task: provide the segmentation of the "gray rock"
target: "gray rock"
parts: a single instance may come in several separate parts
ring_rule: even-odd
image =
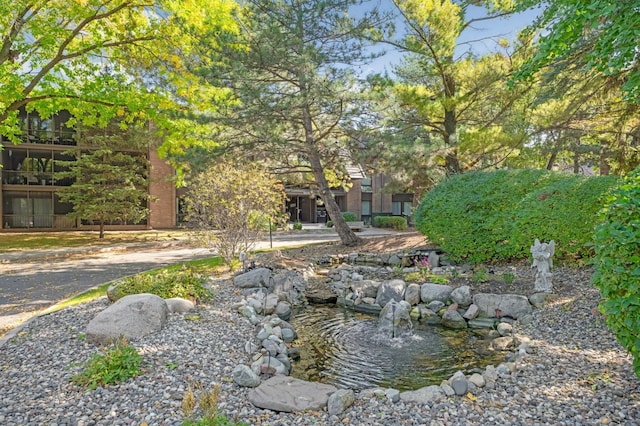
[[[467,323],[465,319],[460,315],[460,313],[454,310],[447,310],[442,317],[442,325],[445,327],[455,329],[467,329]]]
[[[236,287],[243,288],[255,288],[262,287],[269,288],[270,282],[270,278],[272,275],[271,270],[264,268],[257,268],[247,272],[237,275],[233,278],[233,282]]]
[[[400,399],[400,391],[396,389],[391,388],[387,388],[386,390],[385,388],[385,394],[388,399],[392,402],[395,403],[399,401]]]
[[[181,298],[171,298],[165,300],[170,313],[183,313],[191,311],[196,308],[195,307],[194,303],[188,300]]]
[[[379,285],[380,287],[380,282],[371,280],[362,280],[364,281],[352,282],[350,285],[351,290],[356,294],[363,298],[367,297],[374,298],[377,296]]]
[[[451,397],[455,395],[456,394],[453,388],[445,381],[444,381],[440,386],[444,393],[447,397]]]
[[[169,310],[164,299],[152,294],[137,294],[123,297],[94,317],[87,326],[86,335],[88,341],[98,344],[106,345],[121,337],[129,339],[137,339],[151,333],[156,332],[162,329],[168,318]]]
[[[257,375],[263,374],[272,375],[287,375],[288,371],[287,367],[279,360],[273,356],[261,356],[251,364],[251,370]]]
[[[254,388],[260,385],[260,379],[247,365],[241,364],[235,367],[232,373],[233,378],[234,382],[243,387],[250,387]]]
[[[290,317],[292,312],[290,303],[286,301],[281,301],[277,303],[274,313],[280,318],[284,320],[288,320]]]
[[[454,390],[455,394],[459,396],[463,395],[467,392],[468,388],[468,384],[467,379],[462,375],[460,376],[455,376],[451,379],[450,384],[451,388]]]
[[[440,257],[435,251],[431,251],[428,256],[428,261],[431,268],[436,268],[440,266]]]
[[[437,313],[438,312],[443,308],[445,307],[445,303],[441,301],[437,300],[436,301],[432,301],[427,304],[427,307],[431,310]]]
[[[378,288],[377,296],[375,301],[379,306],[384,307],[389,301],[394,300],[399,301],[404,299],[404,293],[406,284],[403,280],[397,279],[393,279],[391,280],[383,281]]]
[[[513,330],[513,326],[511,324],[503,322],[500,322],[497,326],[496,328],[501,337],[511,335]]]
[[[486,382],[494,382],[498,380],[498,374],[496,369],[493,365],[488,365],[485,369],[485,373],[484,371],[483,376]]]
[[[406,391],[400,393],[400,400],[407,402],[416,402],[422,404],[433,402],[438,400],[445,396],[445,392],[440,388],[442,387],[435,385],[424,387],[414,391]]]
[[[466,307],[472,304],[472,296],[470,287],[465,285],[452,290],[450,297],[453,302],[463,307]]]
[[[282,412],[299,412],[305,410],[318,410],[324,408],[327,404],[330,395],[338,390],[334,386],[313,382],[309,382],[294,378],[285,376],[275,376],[265,381],[259,386],[249,391],[247,400],[257,407]]]
[[[479,388],[483,388],[486,384],[485,378],[480,374],[478,373],[473,373],[468,379],[468,381],[474,385]]]
[[[421,286],[417,284],[413,283],[407,286],[405,293],[404,300],[411,305],[418,305],[421,300]]]
[[[297,337],[295,331],[292,329],[287,328],[283,328],[281,332],[283,341],[286,343],[289,343],[293,341]]]
[[[503,294],[505,295],[480,293],[473,296],[473,303],[477,305],[479,309],[479,316],[484,317],[505,316],[509,316],[516,319],[532,312],[532,307],[526,296],[511,294]],[[495,315],[498,310],[500,315]]]
[[[453,289],[450,285],[439,284],[427,283],[421,286],[421,300],[425,303],[430,304],[428,303],[434,301],[439,301],[445,303],[450,300],[450,296]]]
[[[335,392],[328,397],[327,407],[329,415],[337,415],[342,413],[354,403],[355,399],[355,395],[353,390],[347,389],[340,389]]]
[[[471,320],[477,317],[479,313],[479,310],[476,304],[471,304],[463,315],[463,319],[464,318],[468,320]]]
[[[497,323],[497,318],[475,318],[468,321],[468,326],[471,328],[479,329],[484,328],[494,328],[496,321]]]
[[[540,292],[542,293],[536,293],[529,296],[529,300],[532,305],[537,308],[543,308],[546,303],[549,300],[553,297],[551,294],[544,292]]]

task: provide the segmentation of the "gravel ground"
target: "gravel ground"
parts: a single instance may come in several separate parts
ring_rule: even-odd
[[[560,270],[554,280],[559,289],[559,296],[544,309],[534,311],[534,321],[517,331],[534,339],[534,352],[519,362],[517,371],[508,379],[500,379],[494,389],[480,391],[477,395],[449,398],[430,405],[388,401],[359,395],[354,405],[341,415],[331,417],[324,411],[292,414],[272,412],[256,408],[246,401],[247,389],[239,388],[230,377],[236,364],[249,362],[242,346],[254,333],[248,321],[231,311],[230,306],[238,297],[228,281],[220,281],[215,285],[216,299],[211,305],[201,306],[195,314],[172,314],[164,330],[132,343],[144,357],[144,374],[124,383],[88,391],[68,381],[97,350],[83,338],[86,323],[109,304],[105,298],[35,319],[0,349],[0,425],[179,425],[182,421],[181,400],[188,387],[209,389],[216,383],[221,385],[219,410],[230,418],[257,425],[553,425],[640,424],[640,382],[633,372],[630,358],[619,346],[601,318],[591,312],[599,299],[598,292],[588,284],[589,271]]]

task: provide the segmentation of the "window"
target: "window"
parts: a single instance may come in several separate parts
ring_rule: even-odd
[[[371,178],[365,178],[361,179],[361,192],[366,193],[371,193],[372,191],[372,183]]]
[[[371,201],[362,201],[361,204],[361,215],[364,216],[370,216],[371,214]]]

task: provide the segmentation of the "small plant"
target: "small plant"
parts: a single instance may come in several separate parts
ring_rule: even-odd
[[[302,230],[303,226],[301,222],[294,222],[292,226],[293,230]]]
[[[206,279],[204,275],[196,272],[191,268],[184,266],[178,270],[163,270],[157,273],[141,274],[136,275],[122,279],[116,286],[110,296],[115,300],[130,294],[151,293],[166,299],[176,297],[199,301],[205,301],[211,299],[211,294],[203,285]]]
[[[473,282],[478,283],[484,283],[489,281],[489,274],[487,269],[485,268],[477,268],[473,273],[472,278]]]
[[[168,361],[165,363],[165,367],[169,370],[173,370],[177,368],[178,366],[178,364],[174,362],[170,361]]]
[[[85,366],[84,370],[80,373],[72,377],[71,381],[92,390],[98,387],[123,381],[136,376],[140,373],[140,365],[142,358],[134,347],[129,345],[125,339],[117,341],[111,348],[105,350],[103,354],[93,354]]]
[[[515,281],[516,277],[516,276],[513,272],[507,271],[502,274],[502,280],[506,283],[504,284],[510,285]]]
[[[182,404],[182,410],[186,419],[183,422],[183,426],[248,426],[246,423],[229,420],[227,417],[217,412],[217,405],[219,400],[220,388],[220,384],[216,384],[211,390],[202,392],[199,399],[199,407],[202,412],[202,417],[195,419],[194,417],[197,407],[197,399],[190,385],[183,397]]]

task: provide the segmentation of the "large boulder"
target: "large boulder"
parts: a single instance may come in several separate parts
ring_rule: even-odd
[[[441,284],[426,283],[421,286],[421,301],[428,304],[433,301],[439,301],[445,303],[450,300],[451,293],[453,290],[452,286]]]
[[[257,387],[249,391],[247,400],[257,407],[282,412],[300,412],[304,410],[319,410],[326,407],[330,395],[337,391],[336,387],[330,385],[305,381],[287,376],[275,376],[263,382]]]
[[[445,395],[444,391],[442,390],[440,386],[432,385],[430,386],[424,387],[414,391],[407,391],[400,393],[400,400],[407,402],[416,402],[422,404],[427,404],[442,399]]]
[[[272,273],[270,269],[266,268],[257,268],[248,271],[244,273],[238,275],[233,278],[233,282],[236,287],[241,288],[257,288],[261,287],[270,289],[274,284],[271,279]]]
[[[121,337],[133,340],[161,330],[168,319],[169,310],[164,299],[156,295],[150,294],[137,294],[123,297],[97,315],[89,322],[86,332],[87,340],[97,344],[106,345]]]
[[[350,288],[358,297],[363,298],[368,297],[372,298],[376,298],[380,284],[378,281],[368,280],[364,280],[360,281],[355,281],[350,283]]]
[[[466,307],[472,304],[472,296],[470,287],[465,285],[454,289],[450,295],[452,302],[457,303],[459,306]]]
[[[473,296],[473,303],[478,306],[480,317],[511,317],[515,319],[532,313],[532,307],[527,297],[513,294],[492,294],[480,293]]]
[[[383,307],[392,300],[404,300],[404,293],[406,284],[403,280],[399,279],[394,279],[390,280],[384,281],[379,285],[375,302],[379,306]]]
[[[421,288],[419,284],[412,283],[408,285],[405,291],[405,296],[404,300],[413,306],[419,304],[421,300]]]

